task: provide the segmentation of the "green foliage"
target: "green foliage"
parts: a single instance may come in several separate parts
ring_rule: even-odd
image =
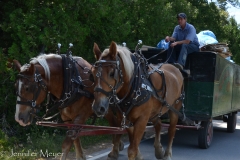
[[[1,132],[0,133],[0,150],[1,156],[0,154],[1,159],[17,160],[22,159],[26,160],[35,159],[38,157],[47,157],[46,152],[50,153],[61,153],[61,147],[59,147],[59,144],[61,144],[63,140],[63,136],[58,134],[60,131],[56,129],[50,132],[50,131],[43,130],[42,132],[37,128],[35,128],[28,133],[19,135],[19,137],[8,137],[5,133]],[[25,141],[22,140],[24,139]]]

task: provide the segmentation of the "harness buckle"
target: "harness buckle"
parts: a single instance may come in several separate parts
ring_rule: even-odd
[[[138,97],[142,95],[141,94],[140,87],[136,92],[136,97],[133,99],[137,100]]]
[[[133,123],[128,120],[127,119],[128,123],[126,126],[126,116],[124,111],[123,113],[123,118],[121,124],[121,125],[123,129],[132,127],[133,125]]]
[[[124,129],[129,127],[125,125],[126,123],[126,119],[125,112],[123,112],[123,118],[121,124],[122,128],[124,128]]]
[[[67,93],[64,94],[66,94],[66,98],[69,99],[71,96],[71,92]]]
[[[99,78],[101,75],[100,71],[99,73],[98,71],[96,74],[96,78],[97,76]]]
[[[151,89],[152,88],[147,85],[143,83],[142,83],[141,87],[146,90],[153,92],[153,90]]]
[[[83,129],[73,130],[75,129],[71,130],[68,130],[66,133],[67,136],[72,139],[76,139],[81,131]]]
[[[37,74],[36,76],[38,80],[38,82],[42,81],[42,78],[40,74]]]
[[[111,96],[109,99],[109,104],[114,104],[114,98]]]
[[[82,82],[82,79],[79,75],[78,77],[80,82]]]
[[[32,107],[35,107],[36,105],[36,101],[32,101]]]
[[[34,74],[34,81],[37,82],[38,82],[37,74]]]

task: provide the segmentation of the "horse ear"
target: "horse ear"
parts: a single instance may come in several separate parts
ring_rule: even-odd
[[[110,46],[109,49],[109,54],[113,59],[117,59],[114,57],[116,57],[117,51],[117,46],[115,42],[113,41],[112,41]]]
[[[35,67],[34,64],[30,63],[30,65],[28,69],[29,74],[32,75],[33,75],[35,71]]]
[[[100,60],[99,59],[102,53],[99,48],[97,44],[95,42],[94,44],[93,51],[95,55],[96,60]]]
[[[8,60],[7,67],[10,68],[14,68],[12,69],[16,70],[20,72],[21,65],[19,61],[14,59],[14,60],[11,61],[13,62],[9,61]]]

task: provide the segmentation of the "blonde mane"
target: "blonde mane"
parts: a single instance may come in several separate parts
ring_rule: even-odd
[[[122,47],[124,46],[117,45],[117,52],[122,59],[124,66],[124,68],[128,77],[129,77],[130,80],[133,74],[134,69],[134,65],[131,58],[131,54],[132,54],[128,48],[126,47]],[[102,54],[102,56],[107,56],[109,53],[109,49],[105,49]]]
[[[60,55],[52,54],[47,54],[49,55],[45,54],[40,54],[39,56],[32,58],[31,57],[30,63],[36,64],[37,62],[44,68],[46,79],[50,80],[50,70],[47,62],[46,59],[54,57],[61,57]]]

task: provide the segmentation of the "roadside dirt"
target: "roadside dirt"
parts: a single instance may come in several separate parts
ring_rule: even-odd
[[[105,140],[101,142],[97,143],[90,147],[86,147],[84,148],[84,152],[86,156],[87,157],[92,154],[109,148],[110,150],[112,147],[112,140],[110,139],[106,139],[108,140]],[[68,155],[67,160],[76,160],[76,157],[75,152],[70,152]],[[50,158],[39,158],[36,160],[58,160],[61,158],[59,157],[54,157]],[[125,146],[128,142],[128,137],[127,135],[123,135],[121,139],[124,143]]]
[[[86,148],[84,148],[84,152],[86,156],[87,157],[92,154],[109,148],[110,149],[112,148],[112,144],[111,139],[109,139],[98,143],[93,146]],[[143,136],[142,140],[151,138],[155,136],[154,132],[150,131],[152,132],[145,132],[144,136]],[[67,160],[76,160],[75,155],[75,153],[74,152],[70,152],[68,155]],[[124,145],[128,144],[129,142],[128,137],[127,135],[123,135],[121,139],[124,143]],[[36,160],[57,160],[61,158],[59,157],[55,158],[41,158]],[[162,134],[165,134],[166,132],[166,130],[164,130],[163,129]]]

